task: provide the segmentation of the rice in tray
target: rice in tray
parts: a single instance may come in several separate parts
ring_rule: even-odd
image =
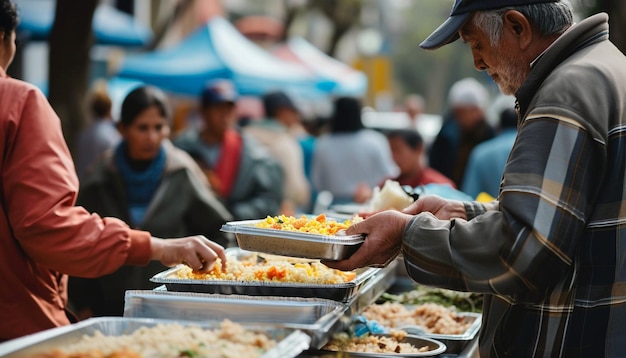
[[[402,304],[387,302],[383,304],[377,304],[371,305],[364,310],[363,316],[370,320],[375,320],[381,325],[392,328],[399,328],[403,326],[419,326],[429,333],[438,334],[448,334],[452,335],[463,334],[472,324],[474,320],[469,320],[450,309],[440,305],[431,303],[420,305],[411,310]]]
[[[328,220],[325,214],[321,214],[311,220],[304,215],[299,218],[282,215],[273,217],[269,216],[264,220],[254,225],[259,228],[273,229],[323,235],[336,235],[339,231],[344,230],[351,226],[352,224],[364,220],[360,217],[356,216],[351,220],[348,220],[341,222],[334,220]]]
[[[257,263],[257,256],[253,255],[250,257],[240,261],[235,258],[229,258],[227,265],[227,270],[223,272],[221,263],[219,259],[210,272],[206,273],[197,272],[186,266],[178,270],[174,273],[174,277],[182,279],[213,280],[243,281],[250,282],[258,281],[261,282],[282,282],[316,284],[339,284],[352,281],[356,276],[356,271],[345,272],[329,268],[318,261],[295,261],[277,256]]]
[[[150,328],[143,327],[128,335],[116,336],[106,336],[98,331],[92,336],[85,336],[78,342],[70,345],[59,347],[52,352],[36,355],[31,358],[165,358],[191,357],[204,358],[225,358],[260,357],[266,352],[275,346],[276,342],[264,334],[252,332],[235,323],[225,320],[219,329],[204,329],[198,326],[182,326],[177,324],[159,325]]]
[[[353,352],[372,353],[400,353],[404,354],[411,353],[420,353],[429,351],[429,346],[417,347],[409,343],[400,343],[406,336],[406,332],[402,331],[391,331],[391,337],[373,335],[369,335],[361,337],[350,337],[345,334],[337,335],[322,349],[333,351]]]

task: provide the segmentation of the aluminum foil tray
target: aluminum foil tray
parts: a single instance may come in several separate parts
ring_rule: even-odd
[[[184,267],[181,265],[157,274],[151,278],[152,282],[165,285],[169,292],[189,292],[206,293],[230,295],[235,294],[239,295],[293,297],[316,298],[322,298],[336,301],[347,302],[356,295],[360,287],[380,269],[376,268],[366,268],[357,270],[357,274],[354,280],[339,284],[312,284],[277,282],[232,281],[220,280],[207,280],[181,279],[174,276],[176,272]],[[252,254],[238,248],[230,248],[226,250],[227,257],[233,254],[235,258]]]
[[[346,236],[336,236],[305,233],[255,227],[254,225],[264,220],[247,220],[226,223],[222,226],[221,231],[235,234],[239,247],[245,250],[262,252],[279,255],[316,259],[341,260],[350,257],[361,245],[364,241],[364,237],[360,235]]]
[[[333,300],[275,297],[258,297],[231,295],[212,295],[208,294],[154,291],[126,291],[124,317],[140,318],[177,319],[202,322],[206,321],[228,319],[235,322],[242,323],[267,324],[276,327],[301,330],[311,337],[311,346],[318,348],[325,344],[330,333],[344,328],[341,319],[349,307]]]
[[[411,335],[407,335],[400,343],[409,343],[416,347],[421,347],[428,346],[429,350],[428,352],[413,353],[374,353],[352,352],[338,352],[326,350],[320,350],[319,353],[321,353],[318,357],[327,358],[331,358],[364,357],[368,358],[373,357],[377,357],[381,358],[388,357],[436,357],[445,352],[447,346],[443,343],[433,339]],[[379,334],[373,336],[390,336],[386,334]]]
[[[442,334],[436,334],[424,332],[421,327],[413,326],[408,326],[400,327],[398,328],[404,330],[411,334],[417,335],[424,337],[434,339],[445,343],[448,348],[447,353],[451,353],[458,354],[474,339],[480,330],[482,319],[482,314],[469,312],[460,312],[459,315],[467,321],[472,321],[472,323],[464,333],[456,335]],[[412,308],[416,306],[406,306]]]
[[[28,357],[38,353],[46,352],[60,346],[73,343],[81,339],[82,335],[92,335],[98,330],[106,335],[118,335],[129,334],[142,327],[152,327],[160,323],[171,323],[175,322],[185,325],[199,325],[206,328],[214,328],[220,326],[217,321],[203,323],[179,321],[113,317],[91,318],[69,326],[60,327],[0,344],[0,357],[9,358]],[[281,329],[250,325],[242,325],[249,329],[265,333],[279,342],[274,348],[264,354],[262,358],[272,358],[295,357],[308,348],[310,340],[309,336],[302,332],[290,329]]]

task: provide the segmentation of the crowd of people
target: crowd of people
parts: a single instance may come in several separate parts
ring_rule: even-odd
[[[240,95],[228,79],[209,82],[197,98],[197,114],[201,124],[172,134],[172,108],[165,92],[147,84],[133,89],[124,98],[118,119],[112,115],[112,103],[103,84],[96,85],[88,99],[92,122],[80,133],[75,157],[71,157],[62,136],[58,118],[39,90],[23,82],[9,78],[4,74],[14,55],[17,12],[10,0],[2,0],[0,31],[0,70],[3,111],[18,114],[3,119],[3,191],[0,228],[7,239],[2,242],[3,262],[0,273],[14,281],[15,294],[1,293],[0,308],[5,312],[15,312],[0,323],[0,341],[91,316],[122,315],[124,290],[154,288],[148,278],[171,265],[184,263],[198,270],[208,270],[219,256],[225,262],[224,248],[234,244],[232,237],[219,231],[222,224],[231,220],[259,219],[269,215],[311,213],[320,191],[332,196],[332,203],[363,203],[371,198],[373,188],[389,178],[413,187],[433,183],[459,188],[462,184],[453,172],[436,171],[437,162],[428,164],[428,154],[437,156],[435,145],[427,147],[419,133],[419,117],[425,102],[420,96],[409,96],[406,103],[411,125],[404,129],[388,133],[366,128],[362,120],[363,105],[358,98],[344,97],[335,99],[332,114],[320,131],[311,131],[293,97],[279,90],[262,96],[265,118],[239,120],[236,110]],[[447,164],[467,161],[471,147],[492,136],[492,130],[484,120],[485,96],[483,87],[473,83],[451,93],[452,113],[440,135],[457,151],[440,160]],[[43,307],[27,324],[18,317],[30,307]],[[45,245],[34,244],[43,231],[48,237]],[[31,294],[44,288],[55,295]],[[456,107],[465,106],[468,116]],[[27,205],[35,199],[39,204]]]
[[[312,212],[317,192],[330,193],[333,204],[355,203],[364,204],[372,198],[373,189],[391,178],[404,186],[417,187],[434,183],[460,189],[471,186],[473,197],[483,190],[496,197],[498,188],[490,184],[499,182],[504,162],[495,164],[483,154],[470,155],[473,147],[492,138],[494,130],[485,119],[488,97],[486,89],[474,79],[463,79],[450,89],[450,113],[433,145],[428,148],[419,132],[419,118],[424,106],[423,97],[415,95],[407,96],[405,112],[412,118],[406,128],[386,132],[366,128],[361,118],[363,107],[359,99],[350,97],[335,98],[332,114],[320,134],[307,130],[306,122],[294,99],[282,91],[269,92],[260,98],[266,116],[262,118],[240,120],[237,115],[237,103],[240,97],[231,81],[221,79],[209,82],[197,99],[197,111],[201,123],[174,134],[170,133],[172,110],[165,93],[153,86],[140,86],[131,91],[123,101],[119,118],[113,121],[110,100],[98,85],[90,98],[93,122],[80,133],[77,165],[80,175],[80,189],[76,203],[92,213],[119,218],[135,229],[148,231],[159,237],[178,237],[204,235],[224,247],[232,245],[231,237],[219,232],[220,225],[229,220],[256,219],[278,214],[294,215]],[[124,290],[155,288],[148,278],[165,268],[157,262],[144,267],[124,266],[112,273],[98,278],[72,277],[69,284],[70,300],[79,317],[122,315]],[[499,139],[498,156],[505,159],[512,143]],[[457,168],[467,168],[468,183],[460,181]],[[510,111],[503,111],[503,126],[511,126]],[[495,155],[491,149],[479,150]]]
[[[567,2],[544,0],[500,1],[457,0],[448,19],[420,45],[426,49],[436,49],[460,38],[470,46],[477,71],[487,71],[503,94],[516,96],[515,108],[502,108],[496,129],[487,121],[488,91],[475,79],[463,79],[451,86],[441,131],[432,144],[425,143],[418,130],[425,101],[420,95],[407,97],[408,127],[384,133],[367,128],[362,121],[362,103],[356,98],[337,98],[327,125],[321,132],[310,132],[294,99],[279,90],[262,96],[266,118],[239,122],[236,105],[240,98],[233,84],[225,79],[209,82],[197,99],[201,126],[171,134],[171,106],[162,90],[148,85],[136,87],[124,98],[119,119],[112,121],[110,100],[100,91],[91,96],[94,121],[77,141],[91,150],[80,151],[75,164],[62,137],[60,121],[41,92],[25,82],[9,78],[5,73],[14,56],[17,13],[10,0],[0,0],[0,144],[1,191],[0,239],[0,341],[72,322],[76,317],[68,309],[67,284],[69,279],[71,305],[80,317],[121,314],[124,290],[150,288],[148,277],[165,267],[183,263],[196,270],[208,271],[219,259],[226,263],[224,247],[232,245],[232,238],[218,230],[228,220],[256,219],[275,214],[309,212],[319,192],[329,193],[337,204],[367,202],[374,187],[391,178],[411,188],[435,183],[476,195],[484,191],[497,199],[489,203],[455,201],[433,196],[422,197],[405,210],[376,213],[349,228],[346,233],[368,235],[362,246],[348,260],[323,262],[340,270],[387,264],[402,252],[409,276],[422,284],[486,294],[480,338],[480,356],[615,357],[626,355],[620,318],[625,312],[623,235],[624,231],[624,152],[626,58],[608,39],[608,17],[601,13],[575,24],[571,7]]]

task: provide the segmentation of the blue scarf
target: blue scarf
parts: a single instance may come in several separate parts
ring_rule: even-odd
[[[135,226],[141,223],[151,200],[155,193],[160,183],[164,171],[166,158],[165,151],[162,145],[158,154],[148,165],[143,171],[137,171],[131,167],[127,154],[127,143],[123,141],[115,148],[114,159],[115,163],[118,169],[125,187],[131,222]]]

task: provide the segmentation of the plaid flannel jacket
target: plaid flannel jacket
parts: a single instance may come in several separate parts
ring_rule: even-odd
[[[420,283],[459,290],[485,293],[483,324],[480,335],[480,357],[626,357],[626,57],[608,41],[608,16],[600,13],[577,24],[555,42],[535,63],[526,82],[517,94],[520,120],[517,138],[504,171],[498,202],[488,205],[465,203],[468,220],[439,221],[430,212],[417,215],[405,230],[402,248],[408,273]]]

